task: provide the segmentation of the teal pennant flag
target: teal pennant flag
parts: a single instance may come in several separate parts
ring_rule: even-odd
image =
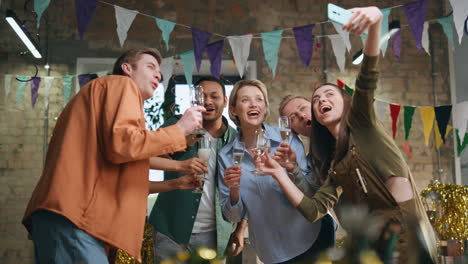
[[[71,88],[73,76],[71,75],[65,75],[67,76],[62,76],[63,88],[64,100],[64,104],[67,104],[70,98]]]
[[[382,9],[381,11],[383,15],[381,25],[381,36],[385,36],[389,31],[389,26],[388,19],[391,9],[389,8],[385,8],[387,9]],[[382,42],[381,47],[382,54],[384,57],[387,49],[388,43],[389,38],[382,38]]]
[[[262,32],[261,34],[264,53],[266,61],[272,72],[274,78],[276,70],[278,59],[278,53],[282,38],[282,34],[283,30],[276,30],[278,31],[266,32]]]
[[[182,61],[187,84],[192,84],[192,75],[194,70],[195,64],[194,50],[190,50],[181,54],[180,55]]]
[[[445,34],[448,39],[450,47],[451,47],[452,51],[454,50],[453,35],[452,19],[452,15],[446,17],[440,18],[437,19],[438,23],[441,24],[442,27]]]
[[[43,13],[48,7],[50,3],[50,0],[34,0],[34,10],[37,15],[37,28],[39,28],[40,24],[41,17]]]
[[[166,50],[169,50],[169,43],[170,35],[172,32],[176,24],[176,23],[163,19],[159,18],[155,18],[157,26],[161,30],[162,34],[162,37],[164,41],[166,46]]]
[[[18,81],[17,98],[17,104],[21,104],[23,100],[24,94],[24,88],[28,82],[27,83],[28,77],[26,76],[19,75],[18,74],[17,79],[21,81]]]

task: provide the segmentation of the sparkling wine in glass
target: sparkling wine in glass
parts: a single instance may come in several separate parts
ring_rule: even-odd
[[[255,140],[254,144],[255,144],[253,149],[251,149],[251,152],[255,160],[259,158],[267,152],[269,147],[269,140],[270,139],[266,138],[264,129],[257,129],[255,132]],[[266,174],[260,171],[259,171],[257,167],[253,172],[255,174],[260,175],[264,175]]]
[[[211,138],[206,134],[200,139],[200,143],[197,154],[199,155],[197,156],[208,164],[211,154]],[[206,174],[204,173],[196,176],[198,180],[202,181],[207,180]],[[193,193],[201,193],[203,192],[202,188],[198,187],[194,189]]]
[[[243,142],[237,141],[234,143],[233,154],[233,160],[234,166],[240,166],[241,163],[244,156],[244,146]],[[238,184],[235,184],[235,186],[238,186]]]
[[[198,106],[204,106],[204,91],[203,86],[199,85],[190,85],[190,101],[191,107]],[[200,136],[205,134],[206,132],[207,131],[202,128],[197,128],[199,129],[195,129],[192,133],[192,135],[195,135]]]
[[[281,138],[282,138],[282,142],[289,144],[289,143],[291,139],[291,132],[290,121],[288,117],[286,116],[280,116],[278,120],[278,124],[280,132]],[[290,162],[287,156],[286,157],[284,161],[286,163]]]

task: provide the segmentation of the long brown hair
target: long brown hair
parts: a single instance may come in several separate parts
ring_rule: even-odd
[[[340,126],[337,139],[333,136],[327,128],[319,123],[315,117],[312,104],[311,111],[311,122],[310,153],[311,164],[312,164],[314,170],[319,173],[319,177],[316,178],[319,183],[323,183],[327,177],[332,161],[337,162],[344,158],[348,150],[349,134],[348,116],[351,105],[351,101],[352,97],[343,89],[332,83],[325,83],[315,89],[312,95],[312,99],[315,91],[324,86],[333,86],[342,96],[344,105],[343,108],[343,113],[340,122]]]

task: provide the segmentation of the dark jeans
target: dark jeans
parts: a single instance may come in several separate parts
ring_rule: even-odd
[[[310,263],[314,263],[322,252],[328,248],[335,245],[335,225],[333,219],[330,215],[327,215],[322,218],[322,224],[320,232],[316,240],[312,246],[308,250],[301,254],[289,260],[282,262],[283,264]]]

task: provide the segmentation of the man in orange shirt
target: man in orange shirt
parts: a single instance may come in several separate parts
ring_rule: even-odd
[[[96,79],[84,86],[65,108],[58,119],[50,143],[42,175],[33,193],[22,222],[31,234],[35,247],[36,263],[108,263],[108,249],[120,248],[141,261],[140,251],[146,212],[146,204],[149,187],[148,173],[150,157],[186,150],[186,138],[194,129],[202,127],[202,112],[206,110],[202,106],[190,108],[175,125],[153,131],[146,130],[142,106],[144,100],[150,98],[161,80],[160,68],[161,56],[157,50],[149,49],[134,49],[126,52],[118,59],[114,66],[113,75]]]

